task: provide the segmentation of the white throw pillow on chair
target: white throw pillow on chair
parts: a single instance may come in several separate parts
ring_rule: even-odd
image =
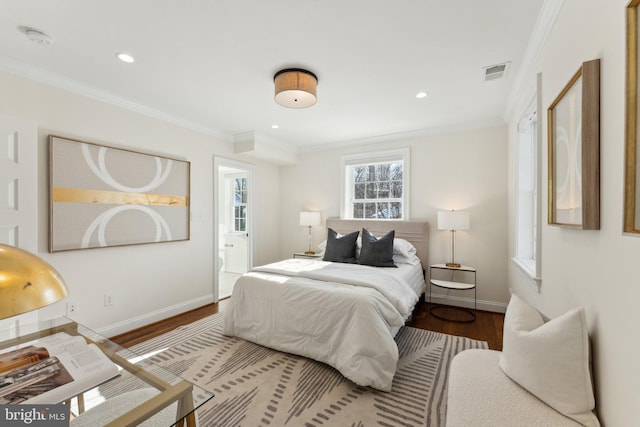
[[[593,413],[595,402],[590,372],[589,351],[589,341],[584,308],[572,309],[563,315],[545,323],[539,312],[518,296],[513,293],[505,315],[503,345],[499,366],[512,380],[553,408],[565,415],[586,426],[600,426],[599,422]]]

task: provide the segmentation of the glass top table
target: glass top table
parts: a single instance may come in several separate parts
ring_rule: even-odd
[[[117,367],[120,374],[97,386],[79,393],[74,400],[68,399],[64,401],[70,405],[71,417],[71,426],[136,426],[141,424],[196,427],[196,419],[195,410],[213,398],[213,394],[198,387],[150,361],[143,355],[139,355],[119,345],[66,317],[62,316],[48,320],[30,324],[19,324],[19,334],[0,330],[0,354],[22,347],[27,343],[62,332],[74,336],[81,336],[89,344],[94,343]],[[62,402],[45,402],[55,404]]]

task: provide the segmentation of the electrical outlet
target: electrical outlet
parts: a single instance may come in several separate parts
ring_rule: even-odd
[[[78,305],[76,301],[68,301],[67,304],[67,315],[73,315],[77,313],[78,309]]]
[[[106,294],[104,296],[104,305],[105,307],[114,305],[115,304],[115,300],[113,296],[114,295]]]

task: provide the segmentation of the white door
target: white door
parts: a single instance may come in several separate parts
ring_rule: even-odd
[[[240,275],[252,268],[254,259],[255,241],[255,233],[253,203],[254,169],[253,165],[229,159],[214,156],[214,221],[216,233],[214,237],[214,301],[230,296],[235,282]]]
[[[32,122],[26,120],[0,115],[0,243],[16,246],[32,252],[37,252],[37,126]]]
[[[37,126],[35,122],[10,116],[0,115],[0,243],[11,245],[36,253],[38,248],[37,215]],[[37,320],[36,311],[0,322],[0,329],[2,337],[11,337],[17,333],[18,319],[24,323]]]
[[[224,261],[221,271],[239,275],[247,272],[247,248],[248,238],[247,234],[234,232],[235,233],[225,233],[223,240],[222,258]]]

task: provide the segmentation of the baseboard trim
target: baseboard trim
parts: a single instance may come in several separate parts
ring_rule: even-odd
[[[474,307],[474,299],[462,297],[433,293],[431,297],[433,302],[439,304],[455,306],[473,309]],[[483,300],[477,299],[477,309],[480,310],[501,313],[505,313],[507,305],[506,303],[499,303],[492,301]],[[425,296],[425,301],[429,300],[428,291]]]
[[[213,293],[190,300],[181,302],[177,304],[138,316],[113,324],[99,328],[95,331],[104,337],[112,337],[132,330],[185,312],[213,302]],[[473,309],[474,305],[474,299],[433,293],[431,297],[434,303],[469,308]],[[487,311],[501,313],[505,313],[507,304],[483,300],[477,300],[477,309]],[[429,296],[427,291],[424,299],[428,301]]]
[[[101,335],[109,338],[135,329],[185,312],[202,306],[208,304],[213,303],[213,293],[190,300],[181,302],[177,304],[138,316],[110,325],[98,329],[95,331]]]

